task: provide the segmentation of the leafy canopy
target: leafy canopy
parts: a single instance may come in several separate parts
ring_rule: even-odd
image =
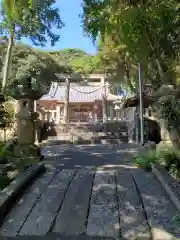
[[[24,4],[25,1],[22,0],[16,1],[4,0],[2,3],[2,20],[0,26],[1,32],[8,34],[10,28],[15,25],[15,36],[17,39],[21,39],[21,37],[28,37],[32,41],[34,45],[38,45],[45,46],[48,40],[50,40],[52,46],[59,40],[60,36],[58,29],[61,29],[64,25],[60,17],[60,13],[58,8],[54,7],[55,0],[47,0],[39,1],[36,5],[37,0],[31,0],[32,5],[31,3]]]
[[[46,93],[49,89],[52,80],[56,80],[55,73],[67,73],[72,71],[70,66],[53,58],[48,52],[42,51],[38,49],[32,48],[26,45],[22,44],[16,44],[13,46],[11,62],[10,66],[9,79],[7,86],[7,90],[10,95],[16,98],[20,96],[20,91],[25,91],[22,86],[25,86],[29,77],[31,78],[32,82],[32,89],[37,92],[40,96]],[[2,77],[3,62],[6,52],[7,42],[1,42],[0,47],[0,67],[1,71],[0,73],[0,77]],[[21,88],[17,87],[21,85]]]
[[[180,6],[177,0],[169,0],[150,0],[142,1],[136,0],[132,1],[92,0],[83,0],[83,20],[85,31],[91,35],[95,41],[100,35],[103,40],[103,43],[107,36],[111,38],[113,43],[112,46],[113,51],[119,55],[123,52],[118,50],[119,46],[123,44],[126,46],[126,50],[137,65],[138,60],[139,61],[143,62],[143,67],[146,78],[152,80],[155,85],[155,78],[157,83],[176,83],[176,78],[174,70],[174,61],[178,62],[179,54],[180,40],[179,36],[180,26],[180,18],[179,20]]]

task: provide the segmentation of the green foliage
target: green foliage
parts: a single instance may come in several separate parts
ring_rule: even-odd
[[[174,96],[169,96],[167,97],[161,98],[157,104],[158,108],[163,119],[166,119],[169,127],[173,127],[180,131],[180,107],[179,109],[180,103],[180,99],[178,97]]]
[[[180,214],[177,214],[173,219],[173,221],[178,222],[176,223],[180,224]]]
[[[2,15],[0,27],[1,32],[8,33],[11,26],[16,25],[15,32],[15,36],[17,39],[21,39],[21,37],[28,37],[32,41],[34,45],[38,45],[45,46],[48,40],[50,40],[53,46],[59,39],[60,35],[58,32],[64,25],[60,18],[59,9],[54,7],[55,0],[47,0],[41,1],[31,9],[28,4],[25,4],[20,0],[16,1],[10,1],[11,4],[5,5],[5,7],[2,7]],[[5,2],[7,1],[2,1]]]
[[[23,87],[22,89],[18,88],[18,84],[23,86],[27,83],[27,78],[31,76],[32,82],[32,89],[39,92],[39,96],[46,93],[49,89],[51,81],[55,81],[57,79],[54,73],[62,73],[79,72],[85,74],[94,72],[98,73],[102,71],[99,65],[99,60],[98,56],[90,55],[86,53],[79,49],[66,49],[59,51],[50,52],[30,47],[24,44],[16,43],[13,47],[12,53],[12,57],[10,67],[9,77],[9,81],[7,85],[7,93],[13,97],[21,95],[20,90],[24,91]],[[0,43],[0,70],[2,71],[3,65],[3,60],[5,56],[7,44],[6,40]],[[2,78],[2,72],[0,73],[0,78]]]
[[[157,155],[156,151],[150,150],[151,151],[144,152],[139,154],[133,158],[133,163],[141,168],[142,168],[148,171],[151,170],[151,164],[157,163],[159,161],[159,157]]]
[[[19,20],[22,13],[21,11],[22,9],[23,8],[27,10],[31,10],[37,7],[37,1],[35,0],[30,0],[26,1],[22,0],[15,1],[9,0],[2,0],[2,7],[3,11],[7,14],[9,20],[10,19],[12,21],[17,21]]]
[[[151,171],[151,165],[157,163],[164,163],[165,165],[165,167],[170,173],[172,175],[176,178],[179,178],[180,176],[180,150],[170,147],[172,148],[161,149],[161,151],[151,150],[137,154],[138,155],[133,158],[133,163],[141,168],[142,168],[149,171],[150,169]]]
[[[159,153],[159,156],[163,159],[165,166],[165,167],[170,173],[174,178],[179,180],[180,178],[180,150],[176,148],[172,147],[168,147],[170,148],[167,148],[163,150]]]
[[[150,0],[144,1],[125,1],[97,0],[95,1],[83,0],[83,20],[85,31],[91,35],[95,41],[101,34],[103,43],[104,44],[107,37],[111,39],[110,48],[112,53],[116,55],[116,59],[113,60],[116,65],[119,61],[119,58],[122,59],[122,53],[128,53],[132,62],[136,65],[138,61],[142,62],[143,68],[143,79],[152,83],[154,88],[158,88],[163,83],[167,83],[176,84],[176,73],[174,66],[179,62],[180,37],[179,39],[180,23],[179,15],[180,7],[179,2],[175,0],[151,1]],[[119,47],[123,45],[125,46],[124,51]],[[107,53],[111,60],[113,58]]]
[[[6,101],[0,104],[0,128],[5,129],[11,127],[12,123],[13,125],[14,119],[14,107],[12,101],[9,100],[11,99],[6,99]]]
[[[16,98],[20,95],[22,95],[25,90],[24,87],[19,88],[18,85],[25,86],[27,82],[28,77],[30,77],[32,82],[32,89],[36,92],[38,96],[45,94],[49,89],[51,81],[56,79],[55,73],[67,73],[72,71],[70,66],[66,64],[66,65],[56,59],[47,52],[38,50],[39,49],[32,48],[26,45],[21,44],[17,44],[13,47],[11,63],[10,65],[9,80],[7,86],[7,93],[11,96]],[[0,44],[0,51],[1,59],[4,58],[6,50],[6,43],[2,43],[4,44]],[[3,60],[0,63],[0,68],[2,72]],[[2,73],[1,71],[0,76],[2,78]]]
[[[72,71],[84,74],[87,74],[95,72],[95,73],[99,73],[103,71],[101,68],[99,61],[99,57],[96,55],[92,55],[88,54],[83,51],[79,49],[64,49],[60,51],[49,52],[49,54],[51,57],[55,57],[56,61],[66,63],[66,65],[71,66]]]
[[[34,45],[39,45],[44,46],[48,38],[51,42],[52,47],[58,41],[60,36],[56,30],[62,28],[63,24],[60,18],[59,11],[58,9],[54,7],[55,0],[47,0],[34,3],[35,0],[31,0],[25,4],[25,2],[20,0],[16,1],[4,0],[1,3],[1,13],[0,32],[9,35],[9,39],[7,51],[4,64],[4,71],[2,83],[2,89],[3,95],[9,78],[9,68],[11,59],[12,51],[12,47],[15,39],[21,39],[22,37],[26,37],[30,38]],[[37,78],[39,71],[39,66],[37,67],[37,71],[33,69],[36,68],[32,66],[31,68],[26,67],[26,68],[21,70],[17,70],[21,73],[15,74],[16,78],[27,81],[29,78],[28,74],[34,73],[36,78]],[[34,63],[38,64],[37,59],[33,59]],[[53,27],[55,27],[56,31],[53,31]],[[46,72],[44,67],[44,74]],[[17,79],[15,79],[15,84],[16,83]],[[28,73],[26,72],[28,68]],[[18,89],[15,90],[19,91]]]
[[[104,37],[100,39],[98,53],[99,60],[99,64],[105,69],[105,72],[112,75],[112,84],[114,83],[119,85],[122,84],[126,86],[131,92],[135,92],[136,90],[137,78],[137,67],[134,62],[127,49],[126,45],[121,42],[123,41],[114,40],[114,37],[108,36],[104,36]]]

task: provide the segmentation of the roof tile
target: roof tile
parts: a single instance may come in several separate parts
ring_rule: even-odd
[[[101,94],[102,96],[102,91],[100,87],[92,86],[72,86],[70,89],[69,98],[69,102],[75,103],[76,102],[93,102],[96,100],[100,100],[102,99]],[[42,100],[51,100],[64,101],[65,99],[65,87],[63,86],[58,86],[58,84],[57,83],[53,83],[48,94],[43,96],[41,99]],[[108,100],[110,100],[114,101],[118,99],[118,96],[112,94],[108,94]]]

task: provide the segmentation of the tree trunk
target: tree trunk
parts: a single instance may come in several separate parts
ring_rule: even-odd
[[[10,31],[10,35],[9,39],[8,46],[6,54],[5,63],[3,73],[2,89],[2,92],[4,93],[6,85],[7,85],[9,74],[9,70],[11,57],[13,44],[14,40],[14,30],[15,26],[14,25]]]
[[[129,86],[130,89],[133,94],[134,92],[135,94],[136,90],[133,86],[130,77],[131,79],[130,73],[130,69],[129,69],[127,57],[125,55],[124,60],[124,64],[125,78],[125,83],[128,87]]]
[[[135,93],[135,89],[132,84],[130,77],[130,72],[126,57],[124,59],[125,75],[125,83],[129,86],[132,93]]]

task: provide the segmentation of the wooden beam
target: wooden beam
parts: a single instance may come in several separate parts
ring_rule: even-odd
[[[101,78],[102,92],[102,105],[103,119],[103,123],[106,123],[108,121],[107,110],[107,93],[105,78],[103,77]]]
[[[65,93],[64,108],[64,124],[68,124],[68,115],[69,101],[69,96],[70,86],[70,82],[68,78],[66,78],[65,84],[66,86]]]

